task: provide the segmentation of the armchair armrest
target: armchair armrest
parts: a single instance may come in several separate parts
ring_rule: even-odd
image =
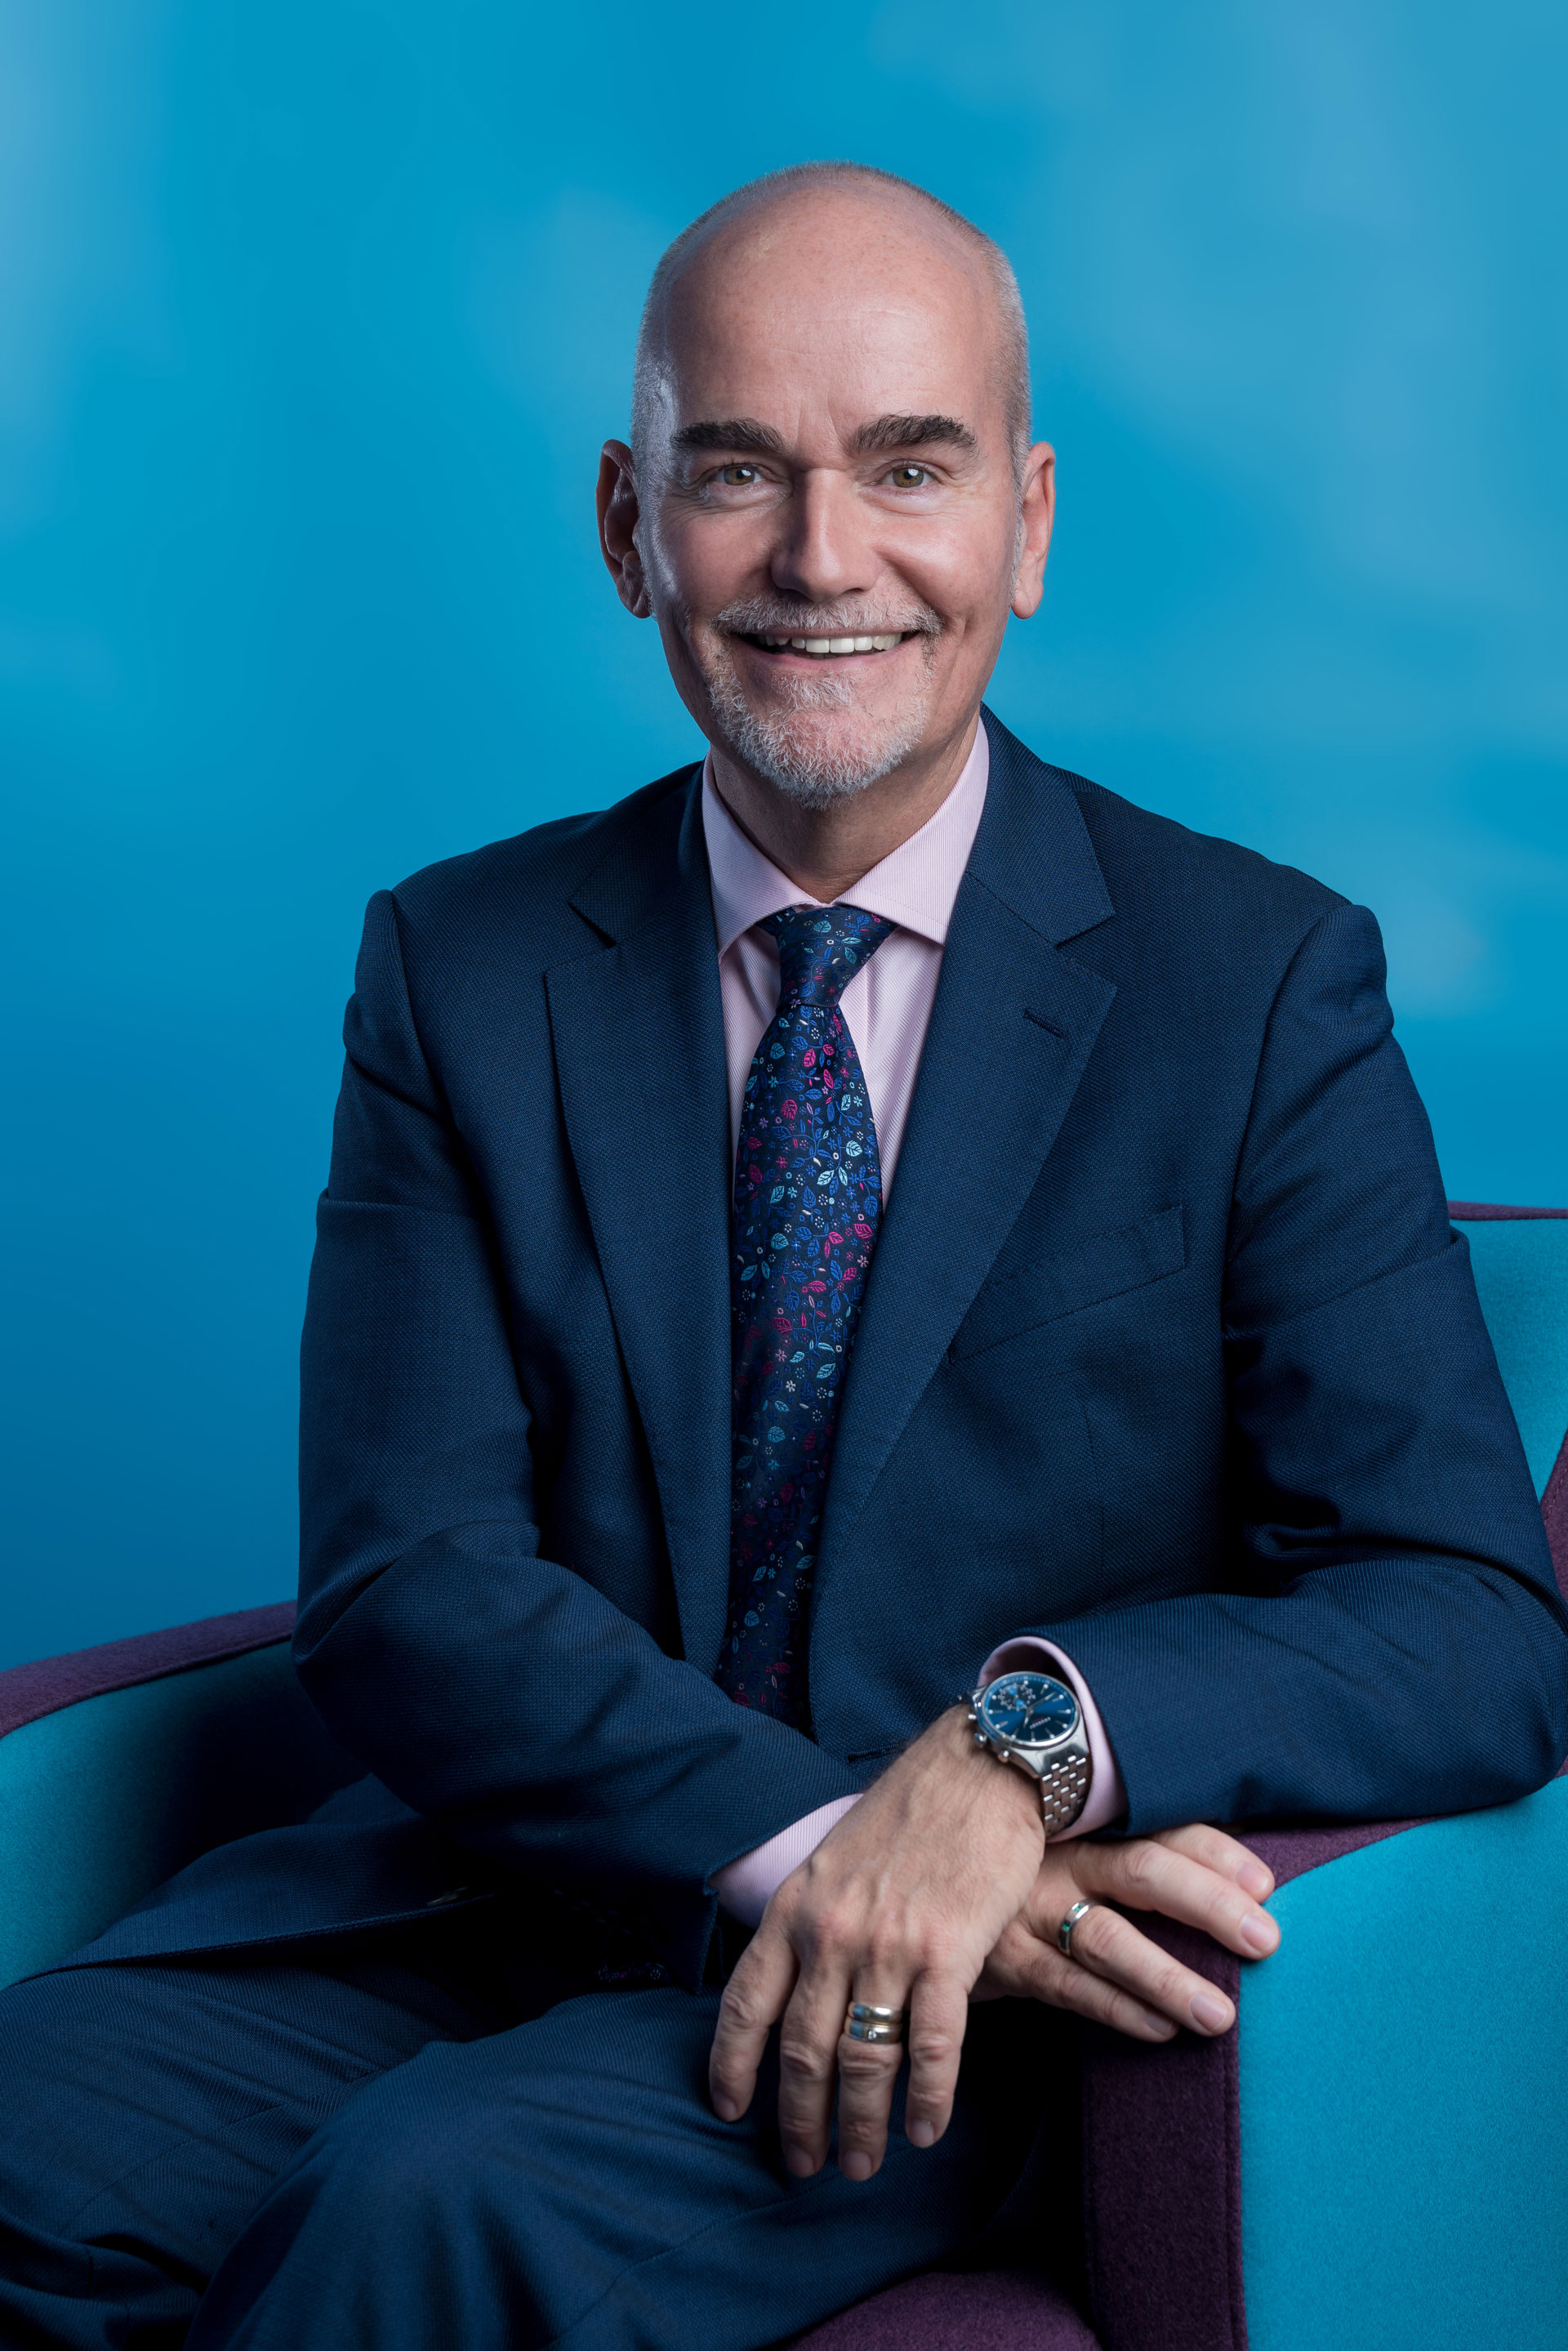
[[[0,1672],[0,1986],[45,1966],[93,1938],[155,1886],[214,1844],[302,1816],[364,1768],[333,1746],[294,1677],[288,1642],[295,1607],[286,1604],[238,1613]]]
[[[1238,2026],[1220,2041],[1145,2047],[1095,2029],[1085,2037],[1085,2210],[1094,2323],[1106,2351],[1334,2351],[1352,2342],[1398,2351],[1506,2341],[1513,2351],[1556,2351],[1568,2309],[1568,2041],[1556,1992],[1568,1944],[1568,1778],[1560,1777],[1518,1804],[1438,1821],[1248,1834],[1280,1882],[1270,1904],[1283,1928],[1281,1948],[1266,1963],[1244,1965],[1199,1935],[1163,1921],[1158,1938],[1237,1999]]]

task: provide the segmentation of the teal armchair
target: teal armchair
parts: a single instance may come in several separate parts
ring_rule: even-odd
[[[916,2278],[826,2323],[798,2351],[971,2351],[978,2337],[1023,2335],[1038,2351],[1563,2351],[1568,2327],[1568,1779],[1561,1777],[1518,1805],[1434,1822],[1246,1832],[1277,1873],[1282,1948],[1264,1966],[1248,1967],[1174,1925],[1166,1939],[1237,1998],[1239,2025],[1220,2042],[1141,2046],[1094,2030],[1084,2039],[1085,2218],[1090,2308],[1081,2313],[1044,2280],[1023,2273]],[[202,1851],[254,1830],[300,1819],[360,1768],[329,1741],[295,1680],[288,1653],[293,1604],[281,1604],[0,1672],[0,1984],[54,1964]],[[1566,1593],[1568,1584],[1568,1212],[1454,1204]]]

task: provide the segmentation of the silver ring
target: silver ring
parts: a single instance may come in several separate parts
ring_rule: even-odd
[[[1056,1938],[1060,1950],[1071,1959],[1074,1956],[1071,1946],[1073,1932],[1087,1912],[1098,1906],[1091,1900],[1082,1899],[1074,1905],[1060,1923]]]
[[[903,2043],[909,2017],[908,2009],[885,2007],[863,2002],[852,2002],[847,2009],[843,2031],[846,2037],[864,2043],[886,2045]]]

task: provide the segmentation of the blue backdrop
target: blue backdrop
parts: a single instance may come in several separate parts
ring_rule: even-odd
[[[1381,914],[1401,1036],[1432,1111],[1450,1192],[1512,1200],[1568,1200],[1568,745],[1563,89],[1568,23],[1555,0],[1309,0],[1175,9],[1130,0],[904,0],[823,16],[703,5],[551,10],[493,0],[3,0],[0,19],[0,754],[7,793],[5,1259],[15,1290],[0,1422],[11,1445],[0,1663],[286,1593],[293,1584],[295,1348],[353,956],[367,893],[431,860],[623,792],[696,749],[649,630],[621,613],[595,554],[590,496],[598,440],[622,429],[640,288],[667,238],[731,183],[803,155],[851,154],[922,179],[999,236],[1017,264],[1034,332],[1037,421],[1061,451],[1062,517],[1043,613],[1009,641],[993,699],[1033,747],[1153,807],[1307,867]]]

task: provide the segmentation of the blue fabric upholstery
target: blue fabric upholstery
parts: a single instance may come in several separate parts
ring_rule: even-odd
[[[0,1740],[0,1985],[45,1966],[91,1938],[154,1886],[216,1843],[301,1817],[360,1768],[333,1748],[297,1686],[286,1641],[258,1650],[96,1697],[26,1724]]]
[[[1568,1428],[1568,1219],[1460,1220],[1456,1226],[1468,1238],[1479,1298],[1518,1425],[1538,1497],[1542,1493]]]
[[[1284,1885],[1270,1905],[1283,1930],[1278,1953],[1243,1974],[1240,2036],[1243,2249],[1249,2351],[1447,2351],[1487,2343],[1517,2351],[1560,2351],[1568,2335],[1568,2049],[1560,1990],[1568,1935],[1568,1780],[1561,1779],[1513,1806],[1426,1824],[1335,1861]]]

